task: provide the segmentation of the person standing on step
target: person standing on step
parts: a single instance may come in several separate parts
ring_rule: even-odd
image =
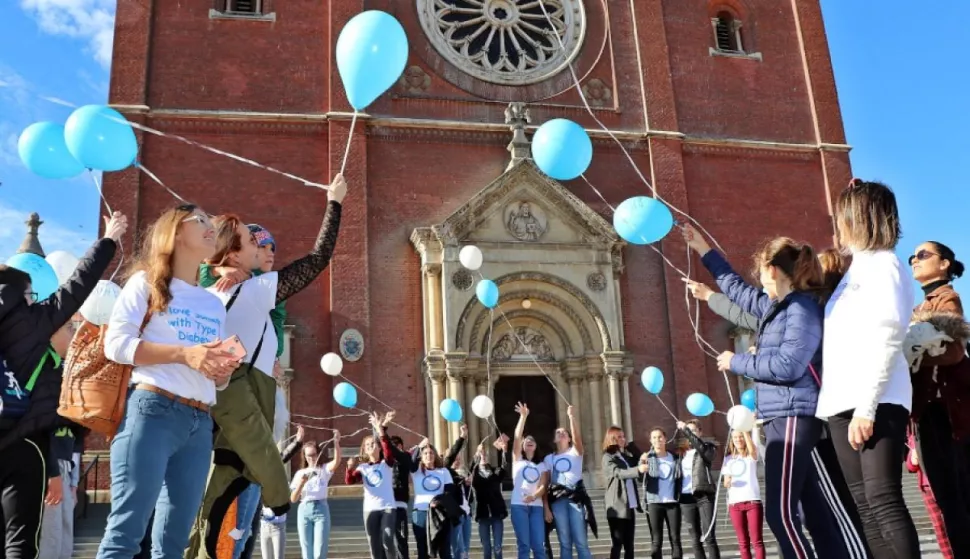
[[[410,498],[410,489],[411,473],[413,465],[411,453],[405,450],[403,439],[399,436],[390,436],[391,449],[395,456],[395,463],[393,467],[393,480],[394,496],[396,501],[395,520],[395,537],[398,559],[409,559],[408,536],[408,526],[410,522],[408,514],[408,502]],[[396,413],[392,411],[387,413],[382,423],[386,429],[392,423]]]
[[[710,471],[716,454],[716,447],[713,443],[702,441],[702,430],[697,420],[685,422],[677,422],[678,430],[683,433],[689,446],[684,452],[682,461],[683,485],[680,497],[680,504],[683,518],[687,522],[695,559],[721,559],[713,527],[716,516],[714,508],[717,482]],[[707,537],[702,544],[701,540],[706,533]]]
[[[321,450],[314,442],[304,445],[303,450],[304,468],[293,475],[291,502],[299,503],[298,514],[298,527],[302,553],[302,559],[327,559],[332,521],[328,499],[329,483],[340,462],[340,432],[334,430],[334,458],[324,466],[320,466]]]
[[[460,435],[444,457],[440,456],[434,446],[426,439],[421,442],[412,455],[412,481],[414,489],[414,498],[412,516],[412,526],[415,536],[418,559],[428,559],[431,555],[432,543],[429,538],[432,504],[436,497],[454,489],[454,479],[450,471],[467,438],[467,425],[462,424],[459,429]],[[458,529],[458,525],[445,524],[439,532],[442,544],[438,548],[441,559],[452,559],[452,531]],[[455,500],[459,506],[461,501]]]
[[[610,426],[604,435],[602,463],[603,474],[606,482],[605,497],[605,506],[611,541],[610,559],[620,559],[622,553],[624,559],[635,559],[634,539],[637,513],[643,513],[639,491],[642,479],[648,468],[646,464],[638,464],[641,452],[634,442],[628,441],[622,429],[616,426]]]
[[[552,520],[551,513],[544,504],[545,496],[548,486],[548,471],[544,462],[539,459],[536,453],[537,445],[533,437],[524,435],[526,423],[529,413],[528,405],[519,402],[514,409],[520,415],[513,436],[513,456],[512,473],[513,483],[510,512],[513,530],[516,538],[518,559],[547,559],[544,545],[547,534],[544,513]]]
[[[751,548],[754,547],[755,559],[765,559],[766,553],[763,537],[764,513],[758,476],[758,451],[750,433],[733,431],[726,453],[726,458],[722,466],[724,487],[728,489],[727,501],[729,514],[739,542],[741,559],[752,559]]]
[[[544,459],[550,478],[550,484],[547,496],[560,544],[560,555],[562,559],[572,559],[574,547],[578,559],[591,559],[588,541],[588,529],[592,529],[595,536],[597,529],[593,509],[582,478],[584,447],[574,406],[570,405],[566,408],[570,428],[557,428],[554,435],[555,452]]]
[[[682,516],[679,500],[683,485],[682,457],[668,450],[668,441],[665,431],[657,426],[650,431],[651,449],[639,459],[639,466],[646,466],[644,477],[644,501],[646,505],[651,538],[651,559],[663,559],[664,524],[666,525],[672,552],[671,559],[681,559],[683,555],[681,539],[681,526]]]
[[[475,497],[475,519],[479,527],[479,533],[484,559],[503,559],[504,520],[508,517],[508,511],[502,491],[502,484],[508,475],[508,466],[507,449],[508,437],[504,434],[499,436],[493,446],[499,451],[499,467],[494,467],[489,463],[485,443],[481,442],[473,459],[474,463],[471,473],[473,490]]]
[[[259,503],[261,510],[258,527],[252,532],[258,536],[262,559],[284,559],[286,543],[286,527],[287,515],[276,516],[270,508],[264,507]],[[296,453],[302,451],[305,432],[303,426],[299,426],[294,441],[284,448],[282,440],[278,445],[282,461],[287,464]],[[256,546],[251,537],[242,556],[252,553],[251,547]],[[322,452],[321,444],[318,448],[318,452]]]
[[[395,538],[396,505],[393,484],[393,467],[396,462],[392,447],[381,418],[376,414],[371,414],[370,423],[374,430],[373,434],[363,437],[360,448],[360,456],[348,459],[344,482],[348,485],[362,483],[364,490],[363,512],[365,532],[369,542],[370,559],[397,559],[397,548]]]

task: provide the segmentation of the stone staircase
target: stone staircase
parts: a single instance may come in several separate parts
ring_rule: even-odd
[[[333,517],[329,550],[329,559],[353,559],[370,557],[362,522],[362,503],[360,498],[346,497],[331,497],[330,506]],[[94,559],[104,528],[108,505],[89,505],[86,517],[77,521],[74,559]],[[922,557],[941,558],[930,520],[915,482],[915,476],[904,473],[904,493],[921,539]],[[599,524],[600,537],[596,540],[590,535],[590,545],[594,558],[605,558],[609,556],[610,544],[603,501],[603,491],[592,491]],[[720,504],[716,532],[722,555],[725,559],[739,557],[737,541],[724,504]],[[638,515],[636,531],[637,557],[646,557],[650,546],[649,529],[644,515]],[[286,559],[301,559],[296,523],[296,513],[289,516],[287,536]],[[503,552],[506,558],[516,558],[515,541],[511,523],[506,520]],[[764,530],[765,542],[769,557],[778,557],[778,549],[774,538],[766,524]],[[472,558],[481,558],[477,526],[472,526]],[[554,555],[558,557],[558,545],[553,531],[552,540]],[[684,559],[693,557],[692,550],[685,544]],[[682,539],[686,540],[688,532],[685,524],[682,528]],[[411,557],[417,557],[411,537]],[[260,557],[258,546],[254,557]],[[668,552],[664,555],[669,556],[669,546],[665,546]]]

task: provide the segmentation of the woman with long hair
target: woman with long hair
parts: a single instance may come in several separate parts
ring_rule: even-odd
[[[397,553],[394,534],[396,504],[394,496],[393,479],[394,454],[382,420],[377,414],[372,414],[369,420],[375,434],[365,436],[361,442],[359,457],[353,457],[348,460],[345,478],[346,485],[362,483],[364,487],[364,498],[363,509],[365,530],[368,540],[371,559],[397,559]]]
[[[204,541],[208,556],[214,556],[223,519],[230,505],[248,485],[244,472],[260,486],[261,493],[242,500],[238,513],[245,523],[251,523],[259,499],[277,515],[285,513],[290,506],[290,491],[286,471],[275,450],[274,432],[283,432],[287,414],[282,414],[283,425],[275,425],[278,388],[273,373],[278,340],[270,314],[280,304],[309,286],[328,265],[336,243],[341,213],[341,204],[348,188],[343,176],[338,174],[328,189],[326,210],[312,250],[275,272],[262,273],[237,285],[230,282],[218,282],[207,289],[222,302],[226,310],[226,334],[237,337],[246,353],[228,388],[220,394],[212,412],[217,428],[213,470],[209,478],[197,531],[192,536],[189,557],[195,554]],[[249,227],[236,215],[228,214],[215,218],[216,249],[206,262],[216,269],[229,268],[247,275],[260,268],[265,257]],[[262,414],[251,413],[258,408]]]
[[[611,540],[610,559],[620,559],[622,553],[625,559],[634,559],[634,542],[636,514],[643,512],[638,488],[643,474],[647,472],[647,464],[638,464],[641,452],[633,441],[628,441],[624,432],[620,427],[610,426],[604,436],[603,446],[602,467],[606,482],[605,497],[605,505]]]
[[[924,352],[911,377],[913,386],[912,418],[916,423],[916,438],[921,472],[933,492],[923,493],[933,499],[940,512],[953,553],[959,557],[970,556],[970,507],[967,498],[970,481],[964,460],[970,428],[970,412],[966,404],[970,396],[968,385],[960,380],[970,376],[970,364],[966,356],[967,335],[961,298],[952,285],[953,280],[963,275],[964,266],[949,247],[936,241],[928,241],[917,246],[909,261],[915,280],[921,285],[924,297],[913,313],[912,323],[929,323],[933,332],[945,335],[952,341],[941,340],[942,353],[935,355]],[[907,336],[905,347],[913,346]]]
[[[862,518],[864,531],[873,555],[888,558],[906,559],[920,555],[918,535],[904,500],[901,483],[903,459],[913,391],[903,345],[911,315],[914,294],[903,265],[894,252],[901,234],[898,210],[894,194],[883,184],[855,179],[838,197],[835,214],[840,247],[852,255],[851,265],[825,308],[824,367],[825,375],[818,401],[817,416],[828,420],[839,461]]]
[[[452,559],[452,530],[458,527],[445,522],[438,533],[440,545],[434,545],[429,536],[430,520],[430,510],[434,505],[435,498],[453,489],[454,479],[450,470],[462,448],[467,437],[467,426],[462,424],[460,428],[460,436],[444,457],[439,456],[436,448],[425,438],[414,451],[412,457],[412,482],[414,490],[414,497],[412,515],[412,527],[415,537],[418,559],[426,559],[433,554],[432,546],[439,553],[435,554],[443,559]],[[460,505],[462,501],[456,501],[456,505]]]
[[[584,448],[574,408],[570,404],[567,408],[569,428],[557,428],[554,435],[555,451],[544,459],[550,478],[550,487],[547,497],[560,544],[560,555],[562,559],[572,559],[574,546],[579,559],[592,559],[588,543],[587,524],[595,525],[591,503],[583,482],[582,476]]]
[[[815,553],[802,531],[802,521],[797,512],[799,501],[805,509],[825,514],[829,509],[812,457],[822,433],[822,421],[815,417],[819,394],[823,313],[820,293],[824,288],[821,267],[812,247],[781,236],[768,242],[755,253],[755,269],[760,279],[761,289],[747,283],[718,252],[713,250],[693,227],[685,226],[683,233],[686,243],[702,257],[702,262],[714,277],[721,291],[735,304],[758,320],[758,348],[752,352],[737,355],[726,351],[718,357],[718,368],[753,379],[756,383],[758,417],[763,420],[767,443],[765,464],[767,519],[785,558],[814,558]],[[843,557],[842,537],[834,518],[809,524],[819,557]]]
[[[96,286],[112,260],[121,237],[127,227],[127,218],[116,211],[110,219],[105,218],[105,236],[94,243],[68,280],[48,297],[39,301],[30,274],[15,268],[0,264],[0,378],[3,389],[0,395],[0,473],[0,518],[4,519],[5,533],[0,540],[0,555],[5,549],[7,557],[37,557],[46,492],[56,492],[61,482],[58,461],[52,456],[50,446],[55,432],[72,424],[57,414],[63,370],[61,357],[52,345],[52,338],[67,326]]]
[[[320,466],[321,450],[315,443],[307,443],[303,448],[303,459],[304,467],[293,475],[291,501],[298,504],[298,529],[303,559],[326,559],[328,555],[328,547],[332,520],[328,500],[329,483],[340,462],[340,432],[334,430],[334,458],[324,466]]]
[[[727,456],[722,467],[724,474],[723,479],[724,487],[728,489],[727,501],[729,514],[739,542],[741,559],[752,559],[751,548],[753,546],[756,559],[765,559],[765,549],[762,530],[764,515],[757,470],[758,466],[758,451],[750,433],[735,430],[731,434],[731,438],[726,451]]]
[[[212,421],[209,408],[215,403],[217,390],[223,390],[239,362],[222,345],[226,310],[217,298],[198,285],[199,264],[213,253],[216,244],[215,231],[208,215],[195,205],[183,205],[165,212],[151,225],[130,276],[118,298],[111,315],[104,344],[106,357],[116,362],[134,366],[125,414],[119,430],[111,443],[111,509],[97,559],[128,559],[137,553],[150,518],[155,513],[152,537],[153,554],[166,557],[181,557],[186,547],[194,516],[186,512],[198,510],[209,470],[212,447]]]
[[[670,540],[673,559],[682,559],[681,528],[681,510],[679,504],[683,477],[681,456],[668,450],[668,441],[665,430],[655,426],[650,432],[651,449],[640,457],[639,466],[646,466],[644,481],[645,501],[647,505],[647,513],[651,537],[651,559],[663,559],[663,530],[665,523]]]
[[[544,462],[540,461],[536,453],[537,445],[533,437],[524,435],[529,410],[526,404],[519,402],[514,409],[520,415],[513,436],[513,460],[512,469],[513,485],[511,499],[511,521],[517,544],[517,559],[547,559],[544,545],[546,532],[544,510],[544,498],[548,488],[548,470]]]
[[[716,518],[715,506],[717,482],[711,471],[717,450],[715,444],[702,439],[703,432],[698,420],[691,420],[685,423],[678,421],[677,428],[685,437],[681,454],[682,458],[683,484],[680,497],[680,504],[683,517],[687,522],[695,559],[720,559],[720,553],[712,526]]]
[[[502,559],[503,555],[502,551],[504,531],[504,520],[509,514],[502,491],[502,484],[508,474],[508,466],[507,449],[508,437],[504,434],[499,436],[493,445],[499,451],[499,464],[497,468],[490,464],[484,442],[480,444],[473,459],[474,463],[471,471],[472,487],[475,497],[475,518],[478,524],[484,559]]]
[[[271,509],[260,506],[261,512],[258,525],[253,529],[253,540],[257,534],[262,559],[284,559],[285,554],[287,514],[277,516]],[[294,440],[284,447],[285,439],[278,443],[281,458],[284,463],[288,463],[303,447],[305,431],[303,426],[299,426]],[[243,556],[251,552],[250,549],[256,546],[256,542],[247,543]]]

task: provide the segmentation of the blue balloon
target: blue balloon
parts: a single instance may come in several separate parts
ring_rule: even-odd
[[[751,411],[756,411],[757,403],[756,393],[754,389],[748,389],[743,392],[741,396],[741,403]]]
[[[617,207],[613,219],[614,227],[621,238],[630,243],[644,245],[658,241],[665,237],[673,227],[673,217],[668,207],[657,199],[645,196],[637,196],[626,200]]]
[[[486,307],[491,309],[497,305],[499,298],[499,290],[497,285],[492,280],[486,279],[481,279],[476,286],[476,295],[479,301]]]
[[[593,153],[591,140],[585,130],[575,122],[565,119],[553,119],[540,126],[533,137],[531,149],[534,162],[545,174],[557,180],[570,180],[578,177],[584,173],[591,163]]]
[[[29,253],[19,253],[7,260],[7,265],[29,274],[31,279],[32,291],[37,294],[37,300],[40,301],[44,300],[51,296],[59,287],[59,283],[55,272],[49,263],[43,258],[35,254]]]
[[[133,129],[126,119],[117,111],[109,107],[100,105],[88,105],[75,110],[68,119],[65,125],[65,138],[67,147],[74,158],[87,168],[105,171],[120,171],[132,165],[137,157],[138,145]]]
[[[714,405],[711,399],[706,394],[700,393],[692,393],[687,399],[686,403],[688,411],[693,415],[699,417],[705,417],[714,412]]]
[[[354,16],[342,29],[336,45],[336,59],[338,68],[349,102],[354,109],[361,111],[397,82],[405,69],[408,58],[408,43],[406,34],[402,26],[393,16],[379,10],[369,10]]]
[[[641,380],[642,384],[647,391],[654,395],[658,394],[662,391],[664,384],[664,377],[662,371],[656,367],[651,366],[644,369],[641,375]]]
[[[458,402],[453,399],[445,399],[440,402],[439,409],[440,414],[446,421],[454,423],[461,421],[462,417],[462,410]]]
[[[32,172],[42,177],[52,179],[62,179],[74,177],[84,171],[84,166],[76,160],[66,146],[64,132],[64,126],[51,122],[38,122],[29,126],[21,133],[18,143],[18,152],[22,162]]]
[[[341,382],[334,387],[333,394],[335,401],[340,405],[347,408],[352,408],[356,406],[358,397],[356,389],[353,386],[346,382]]]

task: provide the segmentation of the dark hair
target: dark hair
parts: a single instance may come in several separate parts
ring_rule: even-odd
[[[390,443],[396,447],[404,445],[403,440],[400,436],[394,436],[389,437]]]
[[[894,250],[902,236],[899,214],[895,196],[892,190],[884,183],[864,181],[860,179],[853,179],[847,188],[840,193],[835,206],[835,215],[839,241],[844,251],[851,247],[857,250]]]
[[[623,450],[619,445],[618,441],[619,435],[623,434],[623,430],[617,426],[612,426],[607,429],[605,434],[602,448],[604,453],[609,454],[614,454],[622,450]]]
[[[650,433],[652,436],[652,433],[657,431],[661,432],[664,436],[665,438],[667,437],[667,433],[666,432],[663,428],[659,426],[654,427],[650,429]]]
[[[699,420],[695,419],[692,419],[684,423],[688,427],[693,426],[697,428],[701,428],[699,421]]]
[[[948,261],[951,264],[947,270],[949,280],[951,281],[962,276],[965,270],[964,264],[956,259],[954,251],[947,246],[937,241],[927,241],[927,244],[933,245],[942,260]]]
[[[305,441],[303,447],[303,452],[301,452],[303,467],[306,468],[310,467],[309,461],[307,460],[305,452],[306,449],[311,448],[315,449],[317,454],[317,463],[319,463],[319,459],[321,452],[319,448],[315,442],[311,441]]]
[[[11,285],[26,294],[28,285],[32,284],[31,278],[29,274],[16,268],[0,264],[0,285]]]
[[[807,244],[801,244],[787,237],[778,237],[766,243],[754,256],[755,263],[757,268],[773,266],[782,271],[791,281],[793,290],[798,291],[816,290],[822,286],[822,268],[811,246]]]

